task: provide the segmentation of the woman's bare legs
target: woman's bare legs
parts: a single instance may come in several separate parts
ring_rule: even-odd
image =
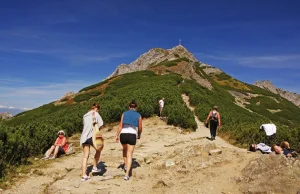
[[[55,157],[56,158],[59,150],[59,146],[55,146],[53,157]]]
[[[46,156],[48,156],[49,157],[52,153],[54,151],[55,147],[53,144],[50,149],[46,152]]]
[[[127,167],[127,150],[128,144],[122,144],[123,148],[123,153],[124,167]]]
[[[83,148],[83,152],[82,167],[82,176],[85,176],[86,174],[87,166],[87,162],[89,157],[90,149],[90,145],[85,145],[84,143]]]
[[[125,162],[126,166],[126,172],[125,176],[129,176],[129,173],[131,169],[132,163],[132,157],[135,146],[136,145],[132,145],[126,144],[127,145],[126,148],[127,146],[126,151],[127,151],[126,154],[126,162]],[[123,149],[123,153],[124,161],[125,159],[124,155],[124,151]]]
[[[102,149],[103,151],[103,146],[98,152],[96,149],[96,152],[94,156],[93,165],[93,166],[96,170],[97,167],[97,163],[98,164],[100,157]]]

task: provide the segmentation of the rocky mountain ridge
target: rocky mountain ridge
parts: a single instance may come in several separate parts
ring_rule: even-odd
[[[288,91],[278,88],[277,88],[271,83],[272,82],[268,80],[265,80],[261,81],[257,81],[253,84],[263,89],[265,89],[273,93],[278,94],[282,97],[290,101],[296,105],[296,106],[300,107],[300,94],[299,94],[292,92]]]
[[[0,113],[0,118],[3,119],[8,119],[13,117],[13,115],[11,113],[7,112],[2,112],[4,113]]]
[[[166,49],[158,48],[154,48],[143,54],[137,59],[131,63],[127,65],[128,64],[123,64],[119,65],[115,71],[109,76],[108,75],[107,79],[112,77],[115,76],[127,73],[129,73],[137,71],[147,70],[150,66],[155,65],[161,62],[165,61],[169,61],[184,57],[188,59],[193,62],[198,62],[198,61],[186,48],[181,45],[179,45],[170,49],[164,50]]]

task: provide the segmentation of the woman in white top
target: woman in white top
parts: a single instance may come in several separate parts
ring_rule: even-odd
[[[80,140],[80,144],[83,148],[82,170],[82,181],[85,181],[91,178],[86,174],[87,167],[87,163],[89,156],[90,150],[90,146],[93,146],[92,136],[93,132],[93,128],[94,120],[93,122],[94,119],[97,124],[98,122],[99,130],[103,125],[103,121],[99,113],[98,113],[100,106],[96,103],[94,103],[91,108],[83,117],[83,123],[84,127],[81,136]],[[103,148],[102,146],[102,149],[96,151],[94,158],[93,167],[92,172],[100,172],[100,169],[97,168],[98,160],[99,162],[101,152]]]

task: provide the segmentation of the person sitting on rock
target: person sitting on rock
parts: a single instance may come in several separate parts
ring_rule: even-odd
[[[284,149],[280,146],[276,145],[278,144],[273,144],[271,148],[271,150],[275,152],[277,154],[283,154],[287,157],[297,157],[298,154],[292,149]]]
[[[259,150],[264,154],[268,154],[272,152],[271,149],[271,147],[263,143],[258,143],[260,144],[251,144],[249,150],[250,151],[254,152],[258,150]]]
[[[65,132],[62,130],[60,130],[57,134],[58,136],[55,142],[51,147],[46,153],[44,158],[42,159],[54,159],[58,156],[65,154],[65,153],[68,148],[67,138],[65,136]],[[49,156],[53,155],[52,156],[52,157]]]

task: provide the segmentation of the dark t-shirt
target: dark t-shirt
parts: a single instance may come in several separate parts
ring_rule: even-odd
[[[292,149],[285,149],[284,148],[283,153],[286,157],[288,154],[291,154],[296,151]]]

